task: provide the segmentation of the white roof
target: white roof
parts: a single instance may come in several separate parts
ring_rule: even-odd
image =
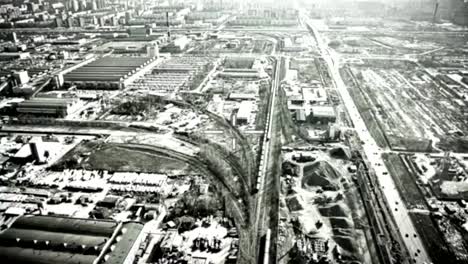
[[[25,213],[25,209],[17,207],[9,207],[5,212],[5,214],[12,215],[23,215]]]
[[[242,119],[249,119],[250,116],[252,112],[253,108],[254,105],[252,101],[242,101],[239,106],[239,109],[237,114],[237,118]]]
[[[314,117],[335,117],[336,115],[335,111],[333,106],[312,106],[311,109],[312,112]]]

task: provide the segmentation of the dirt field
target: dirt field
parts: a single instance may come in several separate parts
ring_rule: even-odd
[[[452,97],[446,92],[425,72],[420,70],[415,65],[401,62],[369,61],[362,65],[352,65],[344,78],[351,88],[358,88],[359,92],[353,91],[352,94],[359,108],[365,111],[371,111],[378,125],[385,135],[386,140],[392,148],[396,150],[419,151],[430,151],[432,143],[445,138],[450,132],[455,130],[468,131],[468,126],[464,120],[463,114]],[[366,117],[366,121],[372,128],[373,124]]]
[[[405,203],[408,208],[413,208],[426,209],[426,202],[423,195],[420,191],[416,183],[415,176],[411,175],[402,160],[398,154],[387,154],[383,154],[383,159],[389,171],[389,173],[394,180],[401,195]]]
[[[446,245],[446,241],[444,240],[440,231],[437,227],[437,224],[433,221],[429,215],[416,213],[411,213],[410,217],[415,224],[416,229],[423,240],[429,254],[434,263],[439,263],[450,264],[461,263],[455,259],[454,255]]]
[[[71,169],[102,170],[114,171],[142,172],[149,173],[158,173],[174,170],[182,170],[186,168],[186,164],[160,156],[152,155],[116,145],[111,143],[105,143],[94,141],[88,141],[80,144],[69,152],[52,167],[55,169],[62,169],[66,168]]]

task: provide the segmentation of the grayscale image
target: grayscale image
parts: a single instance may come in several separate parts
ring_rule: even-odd
[[[0,0],[0,264],[468,264],[468,0]]]

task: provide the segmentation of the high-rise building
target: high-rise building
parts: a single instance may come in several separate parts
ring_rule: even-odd
[[[55,26],[58,27],[63,27],[63,21],[61,17],[56,17],[55,20]]]
[[[451,18],[453,23],[461,25],[468,25],[468,1],[464,0],[451,0],[449,9],[450,9]]]
[[[155,57],[159,57],[159,48],[157,44],[156,43],[148,46],[147,47],[147,56],[151,58]]]
[[[16,32],[12,32],[10,36],[10,39],[13,43],[17,43],[18,39],[17,41],[17,36]]]
[[[86,22],[84,17],[79,17],[78,20],[78,24],[80,28],[84,28],[86,26]]]
[[[132,13],[129,11],[128,10],[125,14],[125,18],[127,25],[129,22],[130,20],[131,22],[132,17]]]
[[[68,11],[72,9],[72,0],[66,0],[64,4],[65,11]]]
[[[28,83],[30,79],[27,71],[23,70],[24,71],[17,71],[12,74],[12,75],[17,82],[19,84],[23,84]]]
[[[119,25],[119,21],[117,16],[115,15],[113,16],[112,16],[111,20],[112,26],[117,26]]]
[[[75,12],[79,11],[79,4],[78,0],[73,0],[72,3],[73,11]]]
[[[85,11],[87,7],[87,4],[85,0],[80,0],[79,3],[79,10],[81,11]]]
[[[70,16],[70,17],[67,18],[67,26],[70,28],[74,27],[74,18]]]
[[[101,27],[104,27],[106,23],[106,21],[105,17],[100,17],[98,18],[99,22],[99,26]]]

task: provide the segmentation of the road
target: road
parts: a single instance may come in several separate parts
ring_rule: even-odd
[[[376,174],[384,195],[389,205],[392,209],[391,211],[395,220],[399,227],[399,231],[407,248],[413,259],[413,263],[432,263],[420,238],[417,234],[416,228],[410,218],[409,213],[398,191],[392,178],[388,173],[388,171],[383,161],[382,156],[383,151],[377,144],[367,128],[365,123],[360,114],[350,94],[339,73],[339,59],[336,53],[328,48],[321,38],[319,33],[305,15],[304,18],[310,25],[316,38],[317,44],[324,59],[329,69],[332,78],[339,93],[342,98],[349,115],[352,120],[357,134],[363,143],[363,147],[364,153]]]

